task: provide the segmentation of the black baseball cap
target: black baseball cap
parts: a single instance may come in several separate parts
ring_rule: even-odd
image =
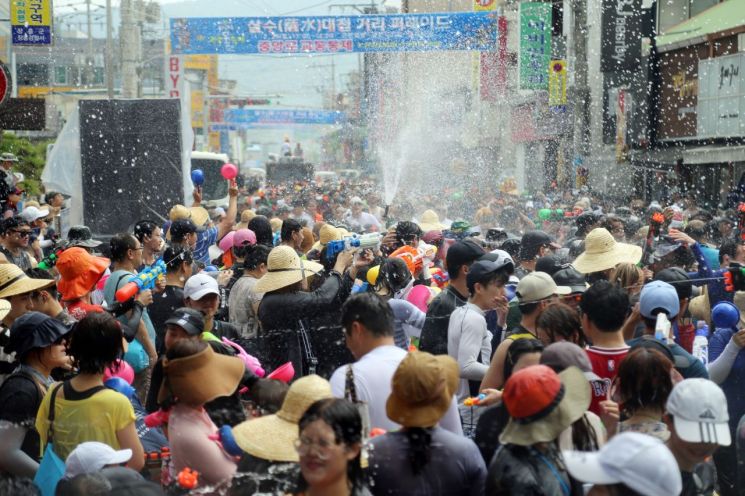
[[[476,283],[482,283],[482,284],[490,279],[492,275],[501,269],[512,266],[511,260],[507,259],[502,259],[501,261],[479,260],[475,262],[470,266],[469,271],[466,277],[467,285],[470,287]]]
[[[477,243],[471,240],[464,240],[462,241],[458,241],[448,248],[446,256],[446,265],[448,268],[461,266],[470,264],[477,260],[485,254],[484,249]],[[451,278],[458,276],[455,273]]]
[[[187,307],[182,307],[177,309],[165,323],[167,325],[174,325],[182,328],[191,336],[195,336],[201,334],[204,330],[205,325],[203,313]]]
[[[560,246],[556,245],[549,236],[549,235],[542,231],[535,230],[526,232],[522,237],[521,242],[519,256],[520,260],[533,260],[538,254],[541,247],[546,246],[550,246],[553,248],[560,248]]]
[[[585,292],[588,286],[585,279],[585,276],[572,267],[567,267],[552,274],[552,278],[557,285],[558,286],[566,286],[570,287],[572,293],[581,293]]]
[[[566,267],[561,257],[555,254],[551,254],[540,258],[537,260],[535,268],[536,271],[544,272],[548,274],[553,277],[555,273],[556,273]]]

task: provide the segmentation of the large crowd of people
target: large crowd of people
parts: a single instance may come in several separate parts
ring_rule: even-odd
[[[42,202],[21,201],[9,185],[0,194],[4,217],[0,225],[0,494],[85,495],[111,494],[478,495],[745,495],[745,351],[745,226],[738,211],[697,205],[691,194],[648,203],[638,199],[608,201],[585,190],[522,195],[511,189],[448,191],[383,204],[374,183],[362,180],[330,184],[298,183],[245,189],[230,181],[228,206],[210,211],[203,207],[201,190],[196,187],[192,205],[174,205],[160,218],[132,219],[132,230],[101,238],[82,225],[57,234],[53,228],[65,198],[51,191]]]

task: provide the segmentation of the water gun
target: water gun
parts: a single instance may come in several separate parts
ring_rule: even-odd
[[[738,206],[738,228],[741,241],[745,241],[745,202],[741,202]]]
[[[145,416],[144,421],[145,425],[150,428],[156,428],[161,426],[167,424],[169,419],[170,412],[171,411],[167,410],[160,409],[156,411]]]
[[[382,240],[382,235],[379,233],[367,233],[369,234],[358,235],[354,235],[338,240],[329,241],[326,246],[326,257],[330,262],[339,252],[357,249],[361,250],[370,249],[378,249]]]
[[[232,428],[228,425],[221,426],[217,432],[208,436],[209,439],[218,443],[226,453],[232,456],[242,456],[244,452],[238,445],[232,432]]]
[[[663,342],[669,344],[670,340],[670,336],[671,324],[667,316],[663,311],[657,314],[655,329],[655,339]]]
[[[745,267],[741,266],[739,263],[731,262],[727,270],[723,272],[723,276],[725,291],[732,293],[736,291],[745,291]]]
[[[563,220],[566,212],[562,209],[553,209],[543,208],[538,211],[538,217],[539,221]]]
[[[649,226],[649,231],[648,231],[645,243],[643,257],[642,255],[641,263],[648,266],[654,263],[654,254],[657,242],[659,238],[662,225],[665,220],[664,214],[660,212],[656,212],[651,215]]]
[[[448,273],[439,268],[433,268],[431,272],[432,281],[438,288],[443,289],[449,284],[449,277]]]
[[[475,397],[470,397],[465,399],[464,402],[464,406],[470,407],[475,406],[479,406],[481,402],[482,401],[486,398],[486,394],[482,393]]]
[[[435,256],[437,252],[437,248],[431,245],[423,245],[417,248],[405,245],[391,253],[390,257],[401,258],[406,264],[412,275],[414,275],[422,270],[425,259],[432,260]]]
[[[257,376],[261,378],[265,376],[266,372],[261,366],[260,361],[253,356],[247,353],[243,347],[225,337],[222,337],[222,343],[227,345],[236,349],[238,353],[237,356],[239,358],[244,362],[246,369],[252,371]]]
[[[199,482],[199,473],[187,467],[178,473],[177,480],[178,484],[181,488],[190,490],[196,488]]]
[[[152,265],[130,279],[128,283],[121,287],[115,294],[116,300],[120,302],[124,302],[128,300],[144,289],[153,289],[159,276],[166,274],[166,266],[162,258]]]
[[[62,242],[57,246],[56,246],[54,251],[47,256],[38,263],[37,267],[44,270],[49,270],[55,266],[59,257],[66,248],[68,247],[66,242]]]

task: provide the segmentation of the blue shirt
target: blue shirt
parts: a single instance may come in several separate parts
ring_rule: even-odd
[[[218,240],[218,227],[211,227],[197,232],[197,242],[193,253],[195,261],[201,262],[206,265],[210,265],[209,250],[210,246],[216,244]]]

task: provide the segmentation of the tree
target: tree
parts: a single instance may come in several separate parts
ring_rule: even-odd
[[[21,172],[24,176],[24,180],[19,186],[29,195],[38,195],[42,193],[41,175],[45,164],[47,145],[52,141],[46,140],[33,142],[28,139],[20,137],[10,132],[4,132],[0,141],[0,153],[9,152],[14,154],[18,157],[19,161],[13,169],[16,172]]]

